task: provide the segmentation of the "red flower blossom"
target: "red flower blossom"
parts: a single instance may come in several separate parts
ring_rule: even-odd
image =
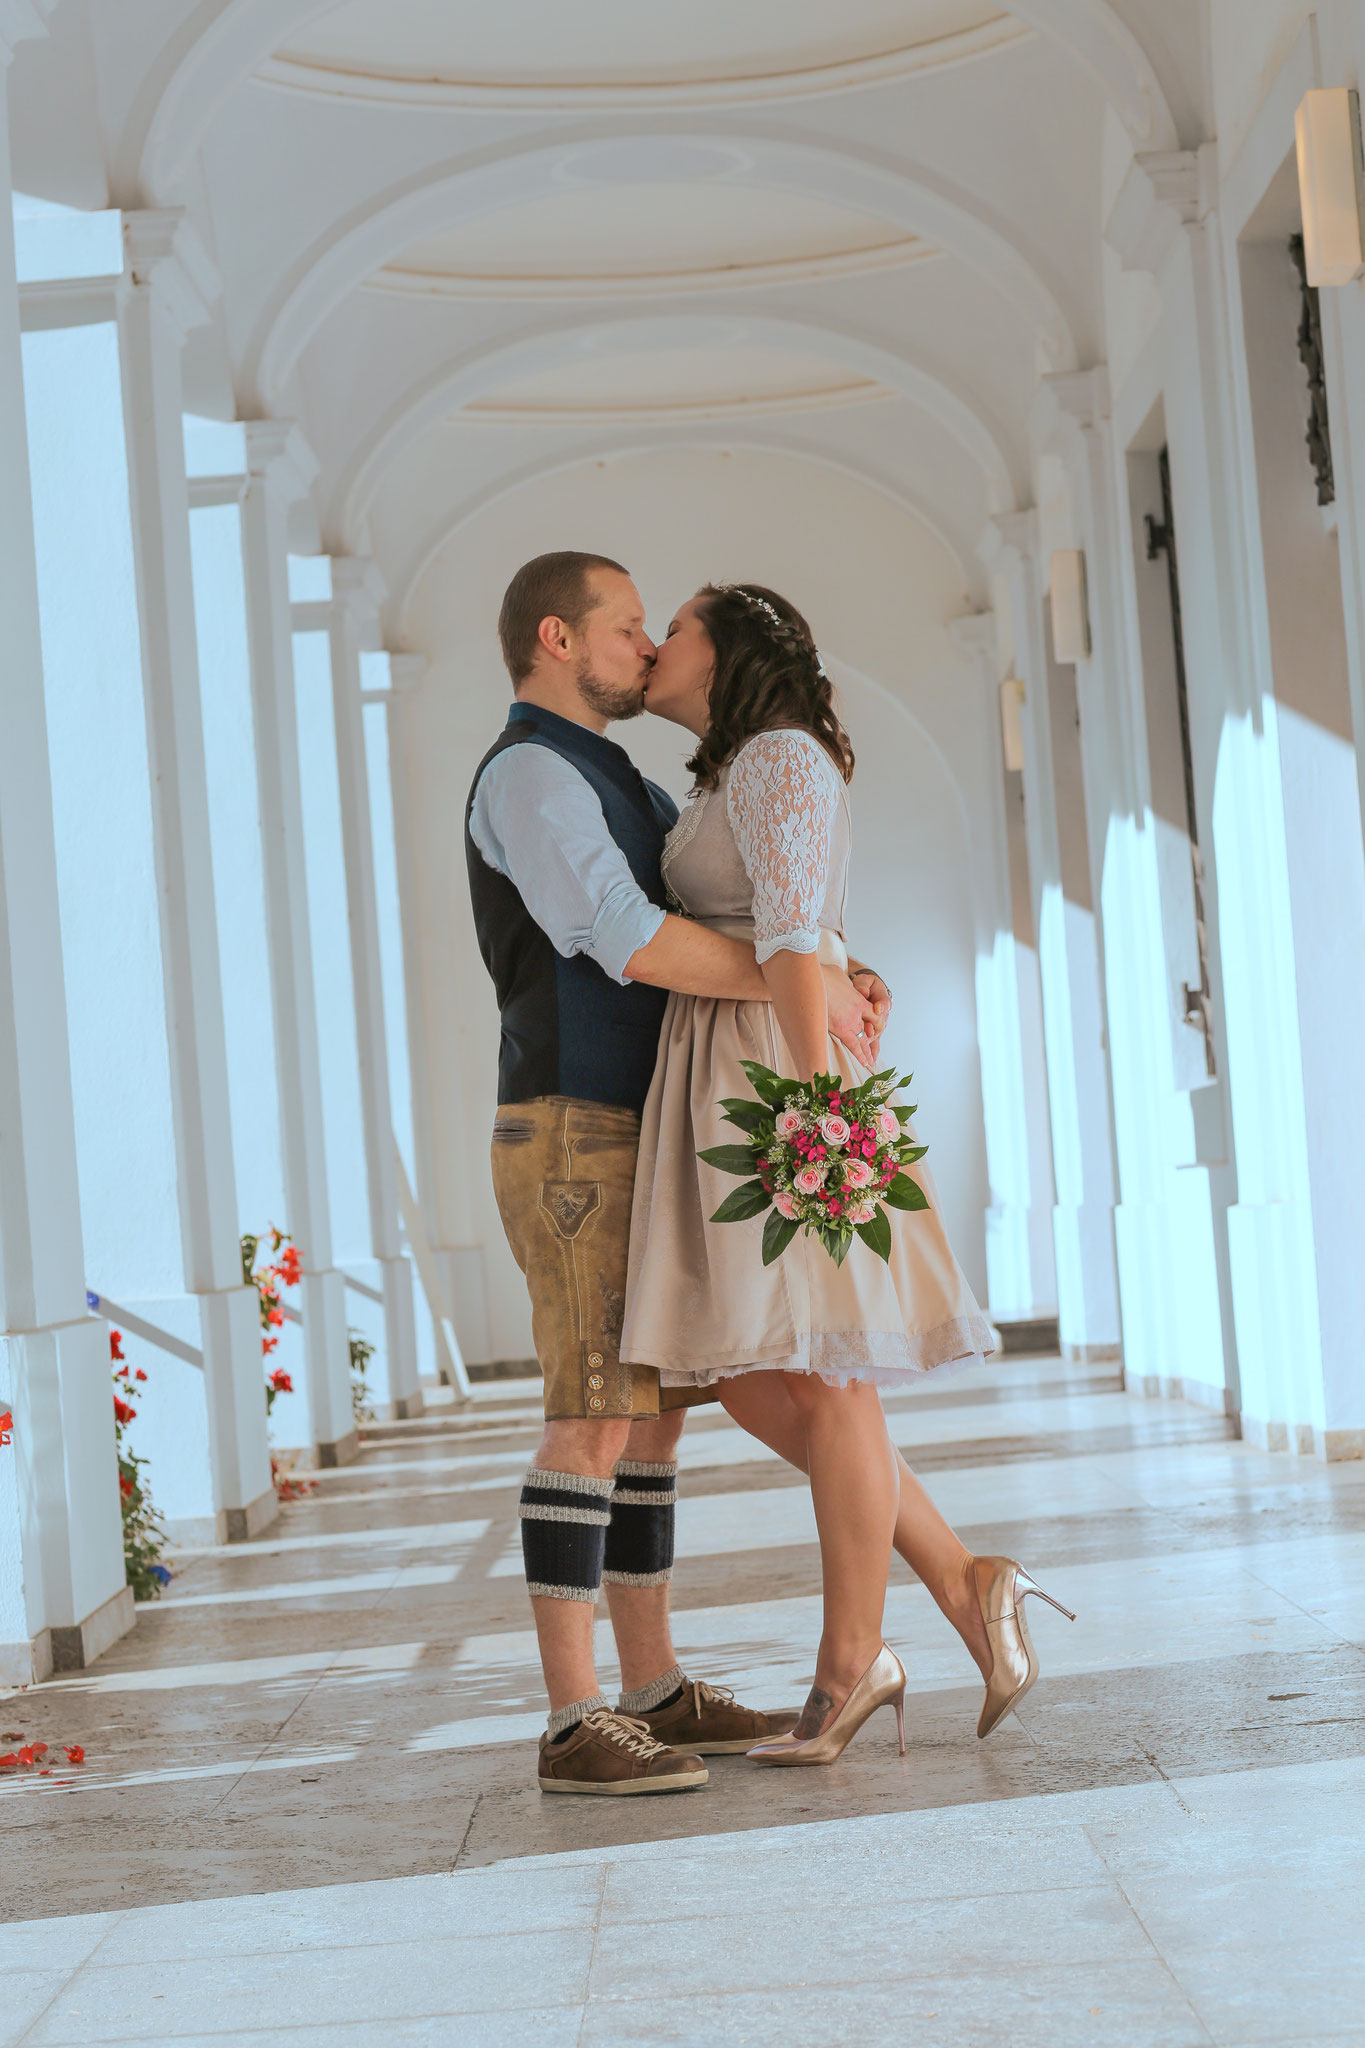
[[[148,1376],[144,1370],[140,1368],[135,1370],[134,1376],[136,1380],[145,1382]]]
[[[262,1338],[262,1348],[263,1354],[267,1356],[276,1349],[278,1342],[278,1338],[273,1336],[267,1336]]]
[[[83,1764],[85,1760],[85,1752],[82,1746],[78,1745],[65,1747],[65,1753],[69,1762],[75,1765]]]
[[[135,1491],[133,1483],[126,1476],[120,1475],[120,1490],[123,1498],[130,1498]]]
[[[297,1285],[301,1277],[301,1260],[299,1252],[294,1246],[290,1245],[285,1250],[280,1261],[279,1270],[280,1276],[287,1286]]]
[[[16,1767],[19,1761],[18,1756],[12,1752],[0,1755],[0,1768]]]
[[[11,1444],[12,1440],[13,1419],[11,1410],[2,1410],[0,1414],[0,1448],[7,1447]]]
[[[121,1333],[116,1329],[111,1328],[109,1333],[110,1351],[111,1360],[117,1362],[124,1358],[122,1347]]]
[[[114,1408],[117,1422],[120,1427],[128,1426],[136,1417],[137,1412],[115,1392],[114,1399]]]
[[[270,1308],[268,1315],[269,1323],[273,1326],[281,1326],[284,1320],[283,1310],[277,1306]]]
[[[294,1391],[289,1373],[284,1368],[275,1368],[269,1376],[269,1382],[272,1388],[278,1393],[290,1393]]]

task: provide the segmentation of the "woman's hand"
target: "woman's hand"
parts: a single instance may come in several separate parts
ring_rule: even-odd
[[[850,962],[849,976],[854,986],[871,1004],[875,1013],[875,1023],[869,1026],[867,1034],[868,1053],[874,1067],[880,1059],[880,1042],[890,1020],[892,1004],[891,991],[875,971],[854,961]]]
[[[839,968],[829,964],[822,967],[827,1003],[827,1030],[863,1065],[876,1058],[876,1044],[883,1026],[874,996],[869,996],[858,981]],[[880,980],[869,970],[862,970],[880,988]]]

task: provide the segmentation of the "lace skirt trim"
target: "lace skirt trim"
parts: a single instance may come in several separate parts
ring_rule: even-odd
[[[890,1331],[813,1331],[806,1333],[793,1353],[755,1360],[711,1362],[686,1370],[664,1366],[658,1368],[661,1386],[688,1387],[712,1386],[719,1380],[759,1371],[810,1372],[836,1388],[862,1382],[888,1388],[903,1386],[930,1372],[964,1369],[981,1363],[995,1347],[995,1333],[982,1317],[953,1320],[921,1334]]]

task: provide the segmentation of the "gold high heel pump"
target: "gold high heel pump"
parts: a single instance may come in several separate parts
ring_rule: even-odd
[[[747,1756],[764,1763],[789,1766],[828,1765],[836,1761],[856,1733],[878,1708],[890,1702],[896,1710],[900,1756],[905,1756],[904,1698],[907,1677],[899,1660],[884,1644],[875,1660],[853,1688],[835,1718],[811,1739],[797,1740],[791,1733],[748,1750]]]
[[[1038,1662],[1029,1634],[1022,1603],[1026,1596],[1033,1593],[1073,1621],[1077,1616],[1042,1590],[1016,1560],[1003,1557],[986,1557],[974,1562],[992,1567],[991,1576],[984,1592],[978,1583],[978,1597],[994,1657],[977,1731],[979,1738],[984,1740],[1029,1691],[1038,1676]]]

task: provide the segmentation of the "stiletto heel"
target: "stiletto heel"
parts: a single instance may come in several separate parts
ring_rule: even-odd
[[[1028,1594],[1035,1594],[1067,1618],[1074,1622],[1078,1616],[1042,1589],[1027,1572],[1020,1568],[1016,1568],[1016,1597],[1022,1597]]]
[[[975,1559],[976,1565],[991,1567],[991,1576],[983,1591],[978,1578],[977,1593],[992,1652],[993,1661],[977,1731],[980,1740],[991,1733],[1032,1687],[1038,1674],[1038,1663],[1028,1630],[1022,1602],[1030,1594],[1035,1594],[1073,1621],[1077,1616],[1041,1589],[1017,1561],[1002,1557]]]
[[[853,1688],[833,1721],[812,1738],[798,1741],[792,1733],[748,1750],[748,1757],[764,1763],[789,1766],[825,1765],[834,1763],[858,1731],[877,1709],[889,1703],[896,1707],[901,1756],[905,1754],[904,1717],[905,1672],[897,1657],[884,1644],[875,1660]]]

